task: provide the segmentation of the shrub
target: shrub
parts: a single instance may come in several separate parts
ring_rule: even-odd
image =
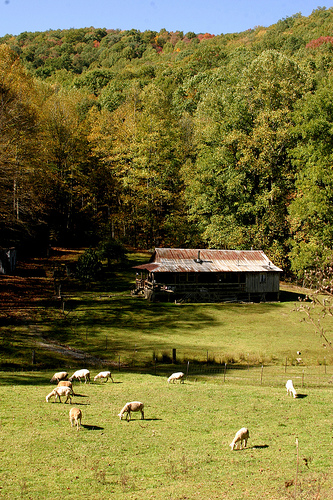
[[[84,254],[78,258],[76,269],[76,276],[79,280],[84,281],[91,281],[97,278],[101,271],[102,267],[97,254],[93,249],[89,249],[84,252]]]

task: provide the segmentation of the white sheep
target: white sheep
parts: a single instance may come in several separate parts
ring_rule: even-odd
[[[295,398],[297,397],[297,393],[293,385],[293,384],[292,380],[288,380],[286,384],[287,394],[288,395],[293,394],[294,399]]]
[[[59,383],[59,381],[67,379],[68,375],[69,374],[65,371],[61,372],[58,372],[54,374],[50,380],[51,383],[55,382]]]
[[[68,380],[72,382],[74,379],[78,379],[81,383],[81,379],[84,379],[85,383],[90,382],[90,374],[89,370],[85,369],[81,369],[74,372],[73,375]]]
[[[109,378],[114,382],[110,371],[109,371],[100,372],[100,373],[94,377],[94,382],[99,379],[106,379],[106,383],[108,381],[108,377]]]
[[[72,428],[75,422],[77,429],[78,431],[81,425],[82,413],[80,409],[75,408],[71,408],[71,409],[69,412],[69,417],[71,425]]]
[[[72,390],[72,394],[73,396],[75,395],[74,392],[72,382],[65,380],[58,382],[57,388],[58,387],[68,387]]]
[[[125,413],[126,413],[126,420],[131,419],[131,412],[135,412],[140,411],[141,413],[141,419],[144,419],[144,405],[142,402],[136,401],[132,401],[134,402],[129,402],[125,404],[121,411],[118,415],[120,417],[120,421]]]
[[[70,387],[71,389],[73,388],[72,383],[71,381],[63,380],[61,381],[59,381],[57,387]]]
[[[177,380],[181,381],[180,382],[180,383],[184,383],[184,373],[182,372],[175,372],[177,373],[173,373],[168,379],[168,383],[172,382],[173,383]]]
[[[233,440],[230,444],[231,450],[234,450],[236,443],[240,442],[240,448],[242,448],[242,444],[244,440],[244,447],[248,446],[247,445],[247,441],[249,438],[249,431],[247,428],[243,427],[237,432]]]
[[[65,403],[69,400],[71,404],[71,397],[73,394],[72,388],[61,386],[60,387],[56,387],[51,393],[46,396],[46,402],[50,402],[49,401],[54,395],[56,401],[58,397],[61,404],[61,397],[66,395],[66,399]]]

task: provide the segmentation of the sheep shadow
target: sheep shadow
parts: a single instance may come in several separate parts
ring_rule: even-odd
[[[296,399],[302,399],[307,397],[309,395],[305,394],[302,394],[298,393]]]
[[[120,384],[124,383],[120,381],[115,381],[110,383],[108,382],[94,382],[93,385],[96,386],[103,387],[101,386],[109,385]]]
[[[269,447],[269,445],[265,444],[263,445],[254,445],[250,448],[248,449],[265,449]]]
[[[88,431],[99,430],[104,430],[104,427],[97,426],[97,425],[81,424],[81,426],[85,429],[90,430]]]
[[[163,420],[160,418],[147,418],[143,419],[137,418],[132,418],[129,420],[124,419],[122,420],[128,422],[126,423],[135,422],[140,422],[142,423],[152,421],[156,421]]]

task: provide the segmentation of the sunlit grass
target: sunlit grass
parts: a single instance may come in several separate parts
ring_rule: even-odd
[[[328,490],[332,487],[331,438],[328,430],[331,425],[331,388],[305,388],[301,399],[287,398],[284,386],[270,378],[270,386],[255,384],[241,385],[229,381],[224,384],[222,376],[187,379],[184,384],[167,385],[166,378],[142,374],[114,373],[115,384],[76,384],[73,404],[83,411],[83,426],[79,432],[69,424],[68,413],[71,404],[45,403],[45,396],[50,390],[49,379],[52,372],[11,375],[10,385],[0,385],[0,395],[2,406],[0,426],[1,446],[1,494],[3,498],[93,498],[97,500],[127,498],[164,500],[168,498],[219,498],[278,499],[291,498],[295,490],[296,466],[296,437],[299,443],[299,461],[297,498],[328,498]],[[145,421],[134,414],[132,422],[120,421],[117,415],[125,402],[136,399],[145,402]],[[245,424],[251,431],[247,449],[232,452],[228,446],[237,430]],[[6,374],[1,374],[1,380],[5,382]]]

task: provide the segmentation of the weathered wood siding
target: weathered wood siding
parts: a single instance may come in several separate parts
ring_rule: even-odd
[[[264,293],[279,293],[279,273],[271,272],[266,273],[246,273],[246,292],[259,294]]]

